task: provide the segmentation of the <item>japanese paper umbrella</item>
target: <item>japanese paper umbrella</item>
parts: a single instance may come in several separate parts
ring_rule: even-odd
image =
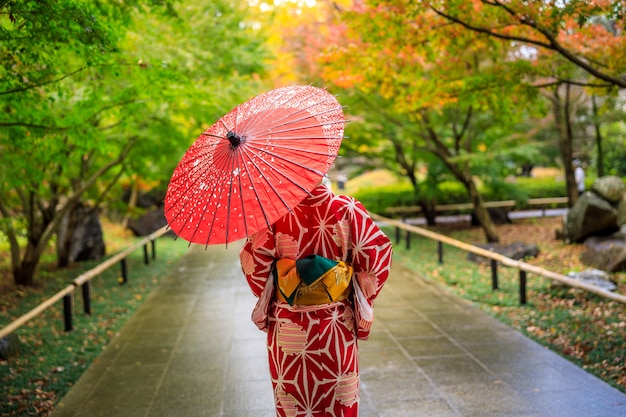
[[[201,134],[184,155],[172,175],[165,199],[165,215],[170,228],[179,236],[190,242],[208,245],[232,242],[269,227],[301,202],[319,182],[328,170],[336,157],[344,134],[343,108],[334,96],[323,89],[311,86],[294,85],[276,89],[255,97],[236,107]]]

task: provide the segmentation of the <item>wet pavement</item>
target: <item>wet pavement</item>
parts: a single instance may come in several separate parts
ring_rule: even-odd
[[[361,417],[459,417],[626,417],[626,395],[449,293],[443,288],[395,263],[390,277],[376,302],[376,318],[370,340],[360,343],[361,389]],[[152,294],[55,409],[51,417],[240,417],[275,416],[265,348],[265,334],[257,330],[249,318],[256,300],[250,292],[241,273],[238,258],[240,244],[207,248],[194,246]]]

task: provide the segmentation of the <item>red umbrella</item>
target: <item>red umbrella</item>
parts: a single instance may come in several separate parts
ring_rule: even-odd
[[[343,138],[345,121],[342,107],[335,97],[323,89],[311,86],[296,85],[276,89],[256,97],[238,106],[220,119],[201,135],[187,151],[172,174],[165,199],[165,215],[170,228],[179,236],[190,242],[208,245],[232,242],[269,227],[304,199],[327,172],[336,156]]]

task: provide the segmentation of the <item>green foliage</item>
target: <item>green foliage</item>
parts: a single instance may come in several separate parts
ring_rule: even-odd
[[[552,178],[538,178],[516,177],[514,182],[509,182],[502,179],[493,179],[490,183],[482,185],[479,189],[485,201],[494,201],[515,200],[522,209],[527,199],[534,198],[564,197],[565,181],[558,181]],[[361,188],[353,195],[362,202],[370,211],[383,214],[388,207],[416,206],[418,202],[409,183],[375,188]],[[434,199],[437,205],[454,204],[461,204],[470,202],[465,188],[459,183],[454,181],[445,181],[437,184]]]
[[[415,200],[413,188],[410,184],[402,184],[398,185],[370,188],[363,188],[354,194],[354,197],[363,203],[367,210],[374,213],[383,213],[387,207],[402,206],[408,206],[415,205]]]
[[[524,192],[528,198],[542,198],[563,197],[565,194],[565,179],[549,178],[550,177],[540,178],[516,177],[516,183]]]
[[[622,177],[626,177],[626,140],[624,136],[626,132],[615,136],[606,141],[603,160],[605,169],[607,175],[614,175]]]
[[[0,2],[0,108],[0,151],[11,156],[0,168],[0,231],[12,242],[11,252],[24,256],[26,264],[34,263],[53,237],[60,217],[71,204],[80,201],[102,206],[111,201],[109,207],[118,204],[127,185],[138,180],[145,186],[164,189],[175,166],[186,149],[203,130],[236,105],[260,91],[267,53],[263,44],[264,35],[248,23],[247,9],[236,1],[107,0],[28,0]],[[33,250],[16,247],[14,236],[26,233]],[[24,268],[23,281],[28,284],[28,268]],[[21,272],[21,263],[13,266]]]

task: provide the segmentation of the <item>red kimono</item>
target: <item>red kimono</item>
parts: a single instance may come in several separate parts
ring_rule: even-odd
[[[373,302],[387,279],[391,265],[392,249],[391,242],[370,217],[361,203],[348,196],[336,196],[327,187],[319,186],[294,211],[275,223],[271,230],[259,232],[248,239],[240,254],[242,268],[252,291],[259,299],[251,317],[261,330],[267,331],[268,354],[277,415],[283,417],[354,417],[358,415],[359,392],[357,339],[368,339],[373,319]],[[345,300],[315,305],[293,305],[277,300],[272,270],[277,260],[283,258],[298,260],[310,255],[319,255],[332,260],[345,262],[353,267],[351,295]]]

